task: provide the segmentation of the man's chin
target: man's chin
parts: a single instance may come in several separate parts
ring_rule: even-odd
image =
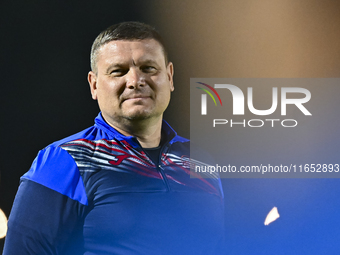
[[[141,120],[139,121],[146,120],[152,118],[153,115],[148,112],[136,112],[138,113],[133,113],[125,115],[124,118],[131,121],[137,121]]]
[[[125,116],[125,119],[132,121],[139,121],[146,120],[150,118],[150,116],[144,115],[134,115],[132,116]]]
[[[149,107],[136,107],[132,108],[132,106],[128,111],[124,111],[123,110],[122,115],[125,119],[133,121],[144,120],[152,118],[156,116],[158,116],[157,115],[153,109]]]

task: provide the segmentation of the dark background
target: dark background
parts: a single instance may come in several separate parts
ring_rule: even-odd
[[[28,1],[18,0],[14,1],[2,1],[0,5],[0,27],[1,35],[0,50],[1,80],[1,154],[0,207],[8,217],[19,183],[19,179],[29,168],[38,151],[50,143],[91,126],[98,111],[97,103],[92,100],[86,78],[90,68],[89,57],[91,44],[100,31],[117,22],[133,20],[146,22],[157,27],[168,44],[170,58],[175,66],[175,91],[165,118],[182,136],[189,137],[189,90],[190,78],[210,77],[263,78],[340,77],[340,5],[337,1],[307,0],[264,0],[260,1],[244,0],[237,1],[227,0],[204,1],[200,0],[184,0],[161,1],[154,0],[136,1],[103,0],[99,1],[33,0]],[[231,254],[336,254],[340,249],[338,242],[340,235],[337,213],[340,208],[337,195],[339,180],[316,180],[241,180],[223,180],[226,197],[227,243],[226,253]],[[273,206],[277,206],[287,217],[283,216],[265,229],[263,222],[266,215]],[[293,225],[287,225],[287,219],[293,220]],[[1,238],[0,251],[4,242]]]

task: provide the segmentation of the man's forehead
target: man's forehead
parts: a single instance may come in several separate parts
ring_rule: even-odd
[[[113,53],[128,52],[126,53],[140,50],[141,51],[145,51],[145,53],[151,53],[153,52],[158,53],[160,49],[162,52],[162,48],[163,49],[160,43],[157,41],[153,39],[145,39],[141,40],[115,40],[108,42],[99,48],[99,53],[107,53],[111,52]]]
[[[131,57],[137,57],[141,61],[155,61],[158,59],[162,60],[165,58],[162,45],[157,41],[153,39],[144,39],[142,40],[114,40],[109,42],[105,44],[99,49],[98,54],[98,61],[103,60],[106,62],[119,61],[123,61]]]

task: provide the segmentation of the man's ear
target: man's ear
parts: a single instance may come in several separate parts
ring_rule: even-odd
[[[96,74],[92,71],[91,70],[88,74],[88,80],[90,87],[92,98],[95,100],[97,100],[97,78]]]
[[[169,62],[167,66],[167,73],[170,84],[170,88],[171,92],[174,91],[173,78],[174,71],[174,67],[172,62]]]

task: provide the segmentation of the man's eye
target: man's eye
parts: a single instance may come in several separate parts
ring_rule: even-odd
[[[156,70],[156,68],[152,66],[145,66],[141,68],[143,72],[150,72],[148,73],[152,72],[155,72]]]
[[[117,77],[125,75],[127,71],[122,69],[116,69],[112,71],[111,72],[110,74],[114,76],[119,76]]]

